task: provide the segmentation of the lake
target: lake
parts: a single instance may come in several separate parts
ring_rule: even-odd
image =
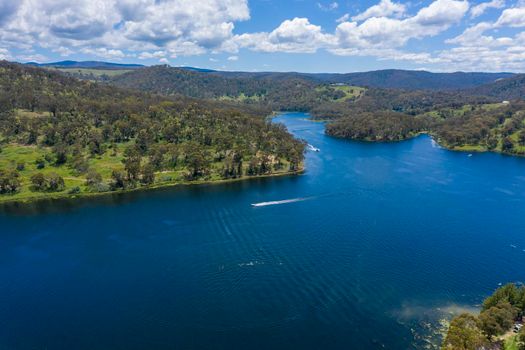
[[[523,280],[525,268],[525,159],[486,153],[472,155],[440,149],[427,135],[399,143],[368,143],[340,140],[324,136],[324,124],[309,121],[304,113],[281,114],[275,121],[285,123],[291,132],[321,150],[307,153],[305,175],[262,179],[217,185],[185,186],[87,199],[48,201],[27,205],[4,205],[0,209],[0,349],[404,349],[421,348],[436,335],[438,320],[460,310],[474,308],[501,283]]]

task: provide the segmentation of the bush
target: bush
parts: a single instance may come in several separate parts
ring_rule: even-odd
[[[86,177],[86,185],[90,187],[93,187],[97,185],[102,182],[102,176],[96,171],[92,169],[90,169],[87,174]]]
[[[23,171],[25,168],[25,163],[23,162],[19,162],[16,167],[17,171]]]
[[[39,158],[35,160],[35,164],[37,169],[43,169],[45,166],[45,160],[43,158]]]
[[[64,181],[62,177],[55,173],[50,173],[47,178],[48,188],[48,190],[54,192],[58,192],[64,190],[65,186],[65,185]]]
[[[31,180],[32,185],[31,189],[34,191],[45,191],[46,189],[47,184],[45,176],[41,173],[37,173],[37,174],[32,175],[30,180]]]
[[[100,182],[95,185],[91,187],[92,190],[96,192],[107,192],[111,190],[111,188],[108,184],[101,182]]]
[[[68,194],[76,194],[81,192],[81,191],[79,186],[76,186],[72,188],[68,191]]]
[[[55,173],[51,173],[47,175],[43,175],[42,173],[38,173],[31,176],[32,190],[35,191],[42,191],[57,192],[65,190],[65,183],[62,177]]]
[[[20,190],[21,186],[20,180],[18,179],[19,175],[16,171],[8,171],[0,169],[0,194],[10,194],[15,193]]]

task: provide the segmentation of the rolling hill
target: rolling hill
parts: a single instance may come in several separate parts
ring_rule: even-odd
[[[494,97],[498,98],[502,100],[508,100],[525,99],[525,74],[520,74],[509,78],[503,79],[498,80],[492,83],[483,85],[469,90],[470,93],[474,95],[482,95]]]

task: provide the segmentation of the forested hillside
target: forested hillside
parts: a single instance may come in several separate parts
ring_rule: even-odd
[[[341,74],[319,73],[299,73],[291,72],[287,73],[271,72],[234,72],[192,69],[163,66],[155,66],[135,70],[124,75],[113,78],[112,83],[119,86],[130,87],[150,91],[156,90],[163,93],[180,93],[195,97],[218,97],[224,95],[237,96],[243,93],[248,96],[265,94],[268,90],[276,89],[275,83],[282,83],[286,87],[289,82],[300,81],[306,84],[334,84],[338,83],[373,88],[386,88],[412,90],[454,90],[472,88],[485,84],[492,83],[499,79],[513,77],[512,73],[466,73],[462,72],[450,73],[434,73],[423,71],[389,70]],[[208,92],[202,90],[203,86],[211,87],[212,91]],[[151,86],[152,81],[159,83],[159,87]],[[225,84],[230,86],[226,89]],[[183,86],[178,86],[179,82]]]
[[[470,88],[496,81],[498,79],[511,77],[514,74],[506,73],[467,73],[463,72],[445,73],[436,73],[424,71],[392,70],[384,70],[333,75],[319,76],[326,80],[335,83],[339,82],[353,85],[382,88],[391,88],[413,90],[453,90]]]
[[[327,133],[332,136],[371,141],[393,141],[406,139],[422,132],[433,134],[443,146],[453,149],[469,151],[494,151],[512,154],[525,154],[525,138],[523,121],[525,108],[520,100],[514,100],[510,103],[501,103],[503,99],[514,99],[522,97],[523,75],[514,76],[473,89],[449,91],[444,87],[457,86],[468,86],[510,74],[460,73],[433,73],[390,70],[364,73],[352,73],[343,76],[358,80],[345,79],[365,85],[388,85],[395,80],[397,85],[406,84],[417,87],[445,88],[441,90],[388,89],[371,87],[365,88],[341,83],[329,84],[319,81],[319,77],[290,73],[250,73],[196,72],[165,66],[158,66],[133,71],[109,79],[111,84],[169,95],[179,94],[233,102],[240,105],[284,111],[291,110],[310,112],[314,117],[331,121],[327,126]],[[342,76],[332,75],[331,79]]]
[[[508,78],[499,80],[493,83],[480,86],[469,91],[472,95],[480,95],[491,96],[497,98],[501,100],[506,100],[525,99],[525,74],[521,74]]]
[[[204,72],[200,72],[166,66],[155,66],[137,70],[113,77],[107,82],[116,86],[150,92],[158,93],[169,96],[176,95],[183,95],[198,98],[215,99],[235,102],[245,105],[254,105],[270,108],[274,110],[284,110],[307,111],[322,103],[345,98],[347,94],[336,87],[324,84],[322,89],[317,88],[321,85],[310,80],[296,77],[282,79],[278,76],[265,76],[258,78],[248,76],[231,78]]]
[[[233,106],[227,102],[202,101],[179,96],[171,98],[78,80],[47,70],[0,61],[0,200],[44,197],[50,194],[83,194],[199,180],[218,180],[296,171],[300,169],[305,145],[294,138],[281,126],[266,121],[267,111],[246,106]]]

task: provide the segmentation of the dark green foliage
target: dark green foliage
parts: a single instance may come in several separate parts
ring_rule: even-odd
[[[45,191],[46,187],[46,180],[45,176],[41,173],[37,173],[32,176],[31,175],[32,190],[35,191]]]
[[[464,313],[454,318],[451,322],[445,339],[442,345],[442,350],[478,350],[488,343],[478,326],[478,321],[475,316]]]
[[[525,74],[520,74],[512,77],[505,78],[472,89],[468,92],[474,95],[482,95],[495,97],[500,100],[508,100],[525,99]]]
[[[46,175],[39,173],[35,174],[31,177],[31,181],[32,185],[31,190],[35,191],[48,192],[59,192],[65,190],[65,183],[63,178],[57,174],[53,172]]]
[[[101,175],[96,170],[92,169],[91,169],[87,172],[86,179],[86,185],[92,189],[96,188],[101,184],[103,180]]]
[[[525,312],[525,286],[522,285],[518,286],[513,283],[509,283],[499,288],[490,296],[484,300],[483,305],[482,311],[488,310],[492,307],[494,307],[503,302],[508,302],[513,306],[517,308],[522,312]]]
[[[74,186],[76,187],[73,187],[68,190],[68,194],[77,194],[81,192],[81,190],[79,186]]]
[[[0,194],[11,194],[15,193],[20,190],[21,185],[17,171],[0,169]]]
[[[124,189],[128,187],[128,183],[126,175],[127,174],[123,171],[117,170],[113,170],[111,176],[112,180],[111,187],[113,190],[120,189]]]
[[[366,113],[361,113],[339,119],[333,123],[327,125],[326,130],[328,135],[345,138],[378,141],[396,141],[405,139],[412,136],[423,129],[423,124],[421,120],[405,114],[386,111],[387,112]]]
[[[45,160],[42,158],[38,158],[35,162],[36,168],[39,169],[43,169],[45,166]]]
[[[342,74],[322,74],[263,72],[257,73],[239,72],[199,71],[181,68],[173,68],[166,66],[155,66],[135,70],[131,72],[111,78],[108,81],[114,84],[131,88],[138,88],[148,91],[155,91],[166,94],[180,93],[179,94],[209,98],[223,95],[236,96],[242,91],[249,96],[266,92],[265,88],[270,89],[277,84],[294,80],[300,80],[316,84],[337,83],[369,87],[420,90],[453,90],[469,88],[493,82],[500,78],[513,77],[508,73],[435,73],[420,71],[394,70],[395,69]]]
[[[304,144],[291,136],[282,126],[271,123],[267,118],[270,110],[266,107],[234,104],[230,102],[196,100],[179,96],[166,97],[122,89],[86,81],[82,81],[48,70],[4,62],[0,62],[0,135],[3,141],[23,145],[30,143],[40,147],[49,147],[51,151],[45,151],[45,160],[38,160],[37,167],[41,170],[47,163],[57,167],[66,165],[75,170],[76,175],[85,173],[94,159],[102,159],[109,148],[112,156],[122,156],[122,149],[126,149],[122,168],[126,173],[124,179],[119,168],[115,171],[111,183],[111,188],[129,188],[140,183],[149,184],[153,182],[155,172],[168,171],[188,171],[188,179],[206,178],[213,173],[231,177],[242,176],[242,160],[249,160],[260,152],[271,155],[275,163],[293,159],[297,165],[303,160]],[[215,161],[225,161],[225,154],[235,154],[236,158],[228,166],[231,170],[221,173],[221,168],[212,166]]]
[[[511,328],[517,315],[517,309],[508,302],[506,301],[500,301],[497,305],[493,306],[488,309],[481,312],[478,318],[479,320],[479,326],[485,335],[490,339],[495,336],[501,335]]]
[[[142,168],[141,177],[141,183],[148,185],[153,184],[155,180],[155,170],[154,166],[150,163],[146,163]]]
[[[515,323],[519,316],[522,316],[525,310],[525,286],[511,283],[499,288],[490,296],[484,300],[481,312],[478,317],[468,314],[463,314],[454,318],[451,322],[445,341],[443,342],[442,349],[473,349],[471,350],[480,349],[482,345],[487,346],[493,341],[495,336],[501,335],[509,331]],[[479,338],[483,335],[484,340]]]

